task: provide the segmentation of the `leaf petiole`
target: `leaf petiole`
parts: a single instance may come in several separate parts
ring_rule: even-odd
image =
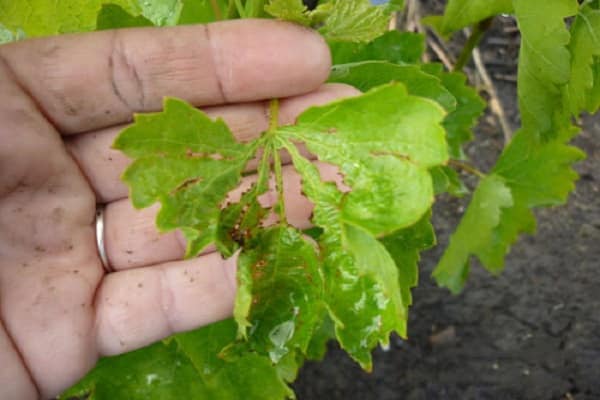
[[[456,169],[458,169],[466,172],[476,176],[482,179],[486,177],[486,174],[482,172],[473,166],[467,163],[460,161],[452,159],[448,161],[448,165]]]
[[[268,141],[267,148],[269,146],[273,157],[273,169],[275,176],[275,180],[278,197],[278,201],[276,207],[279,217],[280,224],[287,225],[287,222],[284,199],[283,177],[281,157],[278,148],[277,141],[275,137],[276,132],[279,127],[279,99],[271,99],[269,107],[269,128],[267,133]]]

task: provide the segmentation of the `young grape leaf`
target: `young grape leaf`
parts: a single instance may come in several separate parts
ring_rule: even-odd
[[[216,240],[221,206],[229,192],[238,185],[247,162],[256,152],[256,144],[247,145],[236,142],[232,134],[222,120],[213,121],[200,111],[183,101],[167,98],[164,104],[164,111],[156,114],[136,115],[134,124],[124,130],[115,142],[114,147],[135,160],[123,176],[131,191],[130,196],[135,208],[144,208],[158,201],[163,205],[157,217],[157,227],[163,231],[180,228],[188,240],[187,257],[196,256],[210,243]]]
[[[565,24],[565,19],[576,14],[578,10],[578,0],[561,0],[550,3],[544,0],[514,0],[515,11],[522,37],[519,60],[518,88],[519,106],[523,127],[526,132],[536,134],[545,139],[550,139],[566,134],[569,126],[568,110],[564,110],[561,87],[568,83],[571,76],[570,54],[567,48],[570,36]]]
[[[271,0],[265,7],[265,11],[272,16],[276,18],[297,23],[306,26],[310,26],[312,22],[308,8],[303,3],[301,0]]]
[[[236,326],[232,320],[226,320],[191,332],[180,334],[142,349],[115,357],[101,359],[95,368],[79,383],[61,395],[61,399],[66,400],[74,397],[92,400],[106,400],[125,399],[129,400],[172,399],[267,400],[278,400],[294,396],[292,392],[268,358],[249,353],[228,362],[219,357],[219,352],[236,338]]]
[[[389,14],[384,7],[376,6],[372,5],[369,0],[330,0],[326,5],[330,5],[329,12],[323,21],[323,25],[318,31],[329,41],[368,42],[380,36],[386,32],[388,26]]]
[[[425,39],[423,35],[410,32],[402,32],[395,30],[387,32],[383,35],[368,43],[359,43],[337,42],[330,43],[333,64],[344,64],[367,61],[386,61],[398,64],[417,64],[425,50]]]
[[[461,29],[479,22],[489,17],[503,13],[510,14],[513,10],[512,0],[449,0],[443,16],[431,16],[423,19],[424,23],[431,26],[443,37],[447,37],[452,33]]]
[[[573,116],[578,116],[581,111],[586,110],[591,112],[595,112],[595,106],[589,107],[590,101],[590,93],[594,84],[594,72],[593,67],[594,61],[594,57],[600,56],[600,10],[595,10],[588,6],[584,6],[580,11],[571,27],[571,40],[568,47],[571,55],[571,76],[570,80],[564,89],[564,97],[567,102],[566,106]]]
[[[234,313],[242,336],[248,341],[242,345],[260,354],[268,354],[273,363],[278,363],[284,356],[297,350],[305,354],[313,333],[323,315],[323,280],[315,245],[305,240],[296,228],[277,226],[260,232],[240,254],[238,262],[238,279],[240,284]]]

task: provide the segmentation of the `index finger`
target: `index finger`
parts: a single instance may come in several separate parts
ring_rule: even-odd
[[[133,112],[160,111],[163,96],[171,96],[181,98],[197,106],[211,105],[297,95],[314,90],[327,78],[331,62],[328,47],[319,35],[305,28],[291,24],[272,20],[243,20],[222,22],[206,25],[184,26],[168,28],[139,28],[97,32],[24,41],[0,47],[0,60],[7,64],[26,91],[32,95],[44,113],[62,133],[67,134],[92,130],[130,121]]]

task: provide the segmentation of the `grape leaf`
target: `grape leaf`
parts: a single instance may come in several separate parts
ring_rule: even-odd
[[[442,37],[447,37],[452,33],[461,29],[479,22],[487,18],[498,14],[505,13],[510,14],[513,10],[512,0],[449,0],[443,16],[431,16],[423,19],[424,23],[433,27]]]
[[[593,83],[592,87],[588,89],[587,96],[587,100],[585,108],[588,112],[593,113],[597,112],[600,107],[600,56],[593,56],[593,62],[591,67],[593,79]]]
[[[155,26],[171,26],[177,24],[184,4],[182,0],[157,0],[153,1],[133,0],[111,0],[107,3],[100,0],[83,1],[79,0],[63,0],[55,2],[49,2],[45,0],[29,0],[21,2],[14,2],[10,0],[0,0],[0,19],[9,32],[22,32],[29,37],[45,36],[63,33],[85,32],[97,29],[106,29],[139,26],[148,26],[148,22]]]
[[[151,21],[140,15],[134,16],[129,13],[120,6],[113,4],[103,4],[97,18],[96,29],[102,30],[131,27],[135,27],[154,26],[154,25]]]
[[[518,88],[519,106],[524,131],[540,135],[544,140],[560,136],[568,130],[569,121],[567,113],[563,106],[563,99],[561,93],[561,87],[568,83],[571,75],[570,64],[570,54],[566,46],[569,42],[570,36],[564,22],[565,18],[575,15],[578,9],[577,0],[565,0],[555,1],[550,4],[543,0],[514,0],[514,7],[522,37],[519,61]]]
[[[362,91],[367,91],[377,86],[391,82],[399,82],[403,83],[411,94],[428,98],[437,102],[449,112],[453,111],[456,107],[456,101],[454,97],[442,84],[439,78],[433,76],[422,71],[419,66],[409,65],[401,65],[380,61],[368,61],[355,63],[336,65],[333,67],[328,82],[345,83],[351,85]]]
[[[578,130],[570,125],[570,105],[573,99],[566,86],[571,77],[571,63],[568,50],[565,46],[570,38],[563,20],[577,11],[577,2],[567,1],[554,2],[551,7],[544,7],[546,3],[515,0],[515,10],[522,32],[522,43],[519,70],[519,96],[523,125],[500,157],[490,175],[482,180],[460,224],[433,275],[439,284],[457,292],[461,290],[468,273],[468,260],[470,255],[476,255],[488,270],[496,274],[503,268],[505,255],[520,233],[534,233],[537,223],[531,209],[542,206],[550,206],[564,203],[578,176],[572,168],[573,163],[582,159],[585,155],[579,150],[566,144]],[[490,190],[490,180],[502,182],[501,188],[496,182],[496,190]],[[500,192],[505,193],[505,202],[498,204]],[[581,38],[575,38],[574,46],[581,46]],[[469,230],[478,233],[469,235]]]
[[[116,400],[123,399],[132,400],[165,399],[208,399],[231,400],[245,399],[254,400],[278,400],[288,397],[293,397],[293,393],[283,380],[268,358],[249,353],[230,361],[226,361],[219,357],[219,352],[236,338],[236,326],[232,320],[226,320],[195,331],[180,334],[142,349],[119,356],[101,359],[96,366],[83,380],[59,397],[64,400],[89,395],[89,400]]]
[[[294,164],[302,178],[304,192],[314,204],[313,223],[324,230],[319,240],[323,255],[326,297],[338,340],[354,359],[367,369],[371,366],[370,349],[378,343],[387,343],[391,330],[406,335],[406,305],[403,301],[398,268],[384,246],[376,240],[376,236],[413,225],[426,213],[432,202],[433,190],[428,168],[445,162],[447,156],[444,136],[440,124],[445,112],[435,102],[409,95],[401,84],[393,84],[373,89],[362,96],[343,100],[326,106],[311,108],[299,117],[295,126],[279,128],[280,141],[291,155]],[[323,182],[318,171],[313,164],[299,154],[293,142],[304,142],[309,151],[317,155],[320,160],[337,165],[351,191],[343,193],[332,183]]]
[[[445,89],[451,93],[456,101],[456,107],[446,117],[444,121],[444,126],[446,130],[450,156],[455,159],[466,159],[462,146],[473,139],[473,128],[485,109],[486,104],[478,94],[476,90],[468,85],[464,74],[460,72],[444,72],[442,64],[426,64],[421,68],[426,72],[439,78]]]
[[[444,72],[440,64],[431,64],[420,67],[409,65],[401,65],[378,61],[369,61],[349,64],[335,65],[330,76],[329,81],[349,84],[363,91],[368,90],[376,86],[393,81],[404,83],[411,94],[429,98],[436,101],[449,112],[444,121],[444,126],[447,131],[447,139],[451,157],[457,159],[464,159],[465,157],[462,147],[465,143],[473,139],[472,129],[479,117],[485,109],[485,104],[474,89],[468,86],[464,74],[457,72],[450,73]]]
[[[437,124],[444,115],[443,109],[435,103],[426,99],[410,96],[402,85],[394,84],[377,88],[362,96],[332,103],[330,106],[311,108],[299,117],[295,126],[281,128],[281,136],[287,140],[304,142],[309,150],[322,160],[339,166],[345,183],[354,190],[345,195],[342,215],[346,222],[358,225],[375,235],[385,234],[415,223],[428,208],[433,199],[433,190],[427,168],[446,162],[447,152],[443,129]]]
[[[214,22],[220,19],[218,15],[215,15],[215,12],[211,3],[213,0],[181,0],[182,6],[177,23],[179,25]],[[218,6],[222,14],[221,17],[225,16],[225,10],[227,10],[228,2],[227,0],[214,0]]]
[[[435,196],[444,193],[448,193],[453,196],[458,197],[462,197],[469,193],[469,190],[462,181],[457,171],[447,166],[442,166],[438,167],[434,167],[429,171],[432,176]]]
[[[391,5],[384,7],[374,5],[368,0],[331,0],[320,3],[314,10],[309,10],[301,0],[271,0],[265,7],[265,11],[272,16],[280,19],[295,22],[299,24],[316,28],[327,40],[335,42],[368,42],[372,40],[386,32],[390,13],[401,5],[396,1]]]
[[[254,155],[257,146],[238,143],[222,120],[213,121],[200,111],[180,100],[166,98],[163,113],[136,115],[134,124],[124,130],[113,145],[135,160],[122,177],[131,189],[130,196],[134,206],[138,208],[146,207],[159,200],[162,206],[157,219],[157,227],[163,231],[180,228],[188,240],[187,257],[195,256],[216,239],[221,206],[230,190],[237,186],[247,161]]]
[[[451,237],[450,242],[440,262],[434,271],[433,276],[439,285],[449,288],[454,293],[459,293],[463,287],[469,272],[469,258],[471,254],[477,255],[484,251],[492,239],[493,231],[500,222],[502,209],[513,206],[514,202],[510,191],[502,177],[495,175],[489,175],[481,181],[473,196],[470,204],[458,227]]]
[[[418,262],[420,259],[420,252],[433,247],[436,243],[435,233],[430,221],[431,213],[426,213],[422,219],[412,226],[393,233],[380,239],[380,241],[385,247],[394,261],[398,270],[399,282],[402,298],[402,302],[405,308],[406,313],[408,313],[408,308],[412,303],[411,289],[418,285]]]
[[[571,168],[572,164],[583,159],[586,155],[576,148],[557,141],[543,142],[534,139],[534,135],[518,132],[514,139],[498,161],[493,172],[505,178],[507,186],[511,189],[514,203],[512,208],[503,210],[503,214],[499,225],[495,230],[495,235],[494,239],[480,257],[486,268],[494,272],[501,270],[504,264],[504,257],[520,232],[535,233],[535,218],[531,210],[534,207],[559,205],[565,203],[569,193],[576,187],[574,183],[578,178],[578,174]]]
[[[265,7],[265,11],[272,16],[280,19],[293,22],[307,26],[311,25],[312,21],[307,7],[303,4],[301,0],[271,0]]]
[[[273,363],[277,363],[286,355],[297,350],[306,352],[313,333],[319,323],[323,313],[323,283],[318,257],[314,245],[306,241],[295,228],[277,226],[260,232],[240,254],[238,262],[238,277],[240,283],[234,312],[242,335],[248,342],[244,343],[250,350],[269,355]]]
[[[567,107],[572,115],[576,116],[583,110],[594,112],[596,107],[590,106],[590,93],[594,84],[594,71],[593,69],[594,57],[600,56],[600,10],[595,10],[588,6],[584,6],[577,16],[571,27],[571,40],[568,47],[571,55],[571,76],[569,81],[565,88],[564,98],[567,102]]]
[[[387,32],[383,35],[368,43],[358,43],[338,42],[330,43],[332,54],[332,61],[334,65],[366,61],[386,61],[398,64],[417,64],[425,50],[425,40],[423,35],[409,32],[402,32],[394,30]]]
[[[380,36],[386,32],[388,26],[389,14],[384,7],[375,6],[371,4],[369,0],[332,0],[326,4],[330,4],[329,13],[324,19],[323,26],[318,30],[327,40],[332,41],[367,42]]]

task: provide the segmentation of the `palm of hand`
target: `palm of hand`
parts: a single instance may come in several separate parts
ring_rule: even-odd
[[[267,127],[264,98],[291,97],[282,101],[280,120],[290,122],[307,106],[355,92],[340,86],[320,86],[329,72],[329,52],[320,38],[306,30],[276,22],[245,21],[202,27],[182,27],[169,30],[134,30],[62,37],[19,43],[0,48],[0,92],[4,100],[0,106],[0,254],[0,395],[1,399],[28,399],[53,397],[83,376],[101,355],[117,354],[151,343],[174,332],[191,329],[231,315],[235,287],[235,262],[222,260],[217,253],[208,253],[195,260],[179,261],[184,250],[175,234],[160,235],[152,229],[156,209],[137,212],[130,207],[126,190],[118,178],[128,160],[108,147],[133,111],[159,110],[163,95],[181,97],[198,106],[209,106],[208,114],[225,118],[238,138],[256,135]],[[97,252],[94,225],[96,203],[107,203],[107,253],[116,273],[106,275]],[[289,196],[295,214],[288,217],[306,224],[310,209],[297,192]]]

